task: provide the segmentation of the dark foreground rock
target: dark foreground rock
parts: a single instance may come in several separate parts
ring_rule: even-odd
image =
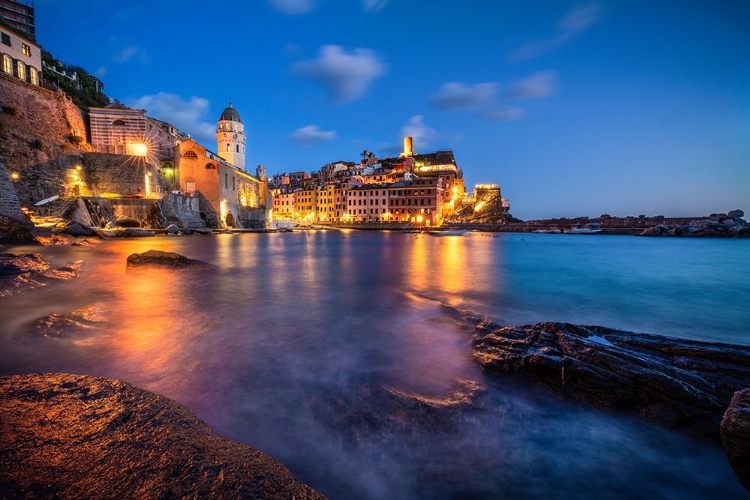
[[[750,388],[735,393],[721,423],[721,437],[724,450],[733,469],[744,487],[750,490]]]
[[[120,381],[81,375],[48,374],[0,377],[0,490],[3,498],[98,498],[103,499],[210,498],[316,499],[324,497],[295,479],[283,465],[269,455],[239,443],[217,436],[182,405]]]
[[[194,260],[173,252],[167,252],[156,250],[149,250],[140,254],[134,253],[127,257],[127,266],[153,266],[173,268],[187,268],[200,267],[209,268],[214,266],[205,262]]]
[[[533,325],[510,327],[483,324],[477,328],[473,355],[486,370],[519,375],[573,398],[602,407],[641,415],[659,423],[718,442],[720,421],[735,391],[750,387],[750,347],[700,342],[654,335],[632,333],[595,326],[580,326],[564,323],[540,323]]]
[[[81,265],[80,261],[55,269],[51,269],[49,264],[43,260],[39,254],[18,254],[6,253],[0,255],[0,298],[9,296],[26,289],[42,286],[52,281],[69,279],[77,276]]]

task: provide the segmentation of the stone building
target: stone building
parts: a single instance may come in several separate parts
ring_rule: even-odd
[[[42,77],[42,67],[41,50],[39,46],[29,39],[1,26],[0,27],[0,58],[2,58],[2,72],[7,75],[35,85],[40,85]]]
[[[218,121],[217,140],[219,155],[229,163],[242,170],[245,170],[245,151],[246,135],[244,131],[244,124],[238,112],[232,106],[231,101],[228,107],[223,111]]]
[[[148,152],[146,144],[146,128],[147,122],[145,114],[146,110],[130,109],[118,104],[113,104],[105,108],[89,108],[90,117],[91,143],[98,153],[122,154],[145,157]]]

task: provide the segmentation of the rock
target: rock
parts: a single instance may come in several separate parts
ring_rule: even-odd
[[[125,237],[145,237],[154,236],[156,232],[141,229],[133,228],[127,228],[121,233]]]
[[[473,352],[475,359],[487,370],[521,376],[572,398],[602,407],[640,415],[659,423],[718,441],[721,417],[735,391],[750,386],[750,346],[714,344],[647,334],[632,333],[595,326],[580,326],[564,323],[540,323],[518,327],[499,327],[495,325],[481,325],[477,328]]]
[[[728,212],[727,216],[730,218],[743,218],[745,214],[744,215],[744,211],[737,209],[729,212]]]
[[[652,226],[654,227],[649,227],[644,229],[640,234],[640,235],[645,236],[658,236],[662,234],[661,227],[662,226]]]
[[[243,444],[217,436],[191,412],[176,402],[117,380],[81,375],[45,374],[0,377],[0,419],[3,437],[0,441],[0,483],[5,498],[254,498],[319,499],[324,497],[306,485],[297,481],[283,465],[271,456]]]
[[[177,234],[180,230],[178,226],[174,224],[169,224],[165,229],[165,233],[170,234]]]
[[[194,260],[173,252],[167,252],[156,250],[149,250],[141,254],[135,253],[127,257],[127,266],[153,266],[173,268],[202,267],[216,267],[212,265],[198,260]]]
[[[55,269],[50,269],[50,265],[37,254],[0,254],[0,297],[6,297],[23,290],[42,286],[51,281],[70,279],[78,275],[78,271],[82,263],[80,261]]]
[[[735,393],[732,398],[731,403],[724,415],[721,424],[721,437],[723,448],[734,471],[744,487],[750,490],[750,389],[745,389]]]
[[[5,214],[0,214],[0,242],[17,243],[37,243],[32,233],[34,226],[32,222],[27,219],[21,217],[17,217]]]
[[[116,232],[104,229],[97,229],[96,232],[99,237],[104,239],[113,238],[118,236]]]
[[[182,228],[180,231],[185,235],[192,235],[193,232],[194,231],[189,228]]]
[[[92,227],[81,224],[77,222],[71,222],[57,229],[58,232],[72,236],[93,236],[97,234],[95,230]]]

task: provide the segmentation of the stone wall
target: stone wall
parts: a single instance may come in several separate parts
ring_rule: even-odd
[[[193,229],[206,227],[204,220],[201,217],[200,203],[199,198],[176,193],[169,193],[162,198],[162,211],[166,218],[168,223],[176,225],[181,228],[188,228]]]
[[[125,196],[136,195],[145,196],[146,192],[145,176],[150,174],[152,193],[159,184],[159,174],[154,168],[144,162],[141,157],[100,153],[87,153],[82,156],[82,178],[92,195],[97,196],[107,193],[114,193]]]
[[[2,157],[0,157],[0,214],[15,217],[20,217],[22,216],[20,204],[14,188],[12,180],[9,173],[5,167],[4,161]]]
[[[4,156],[8,171],[22,173],[27,166],[47,163],[60,157],[93,150],[86,141],[84,113],[63,94],[55,92],[8,77],[0,72],[0,155]]]

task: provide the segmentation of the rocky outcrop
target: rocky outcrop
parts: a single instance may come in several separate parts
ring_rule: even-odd
[[[324,497],[296,480],[282,464],[270,456],[243,444],[219,437],[186,408],[176,402],[120,381],[82,375],[47,374],[0,377],[0,417],[2,437],[0,444],[0,490],[9,498],[99,498],[103,499],[212,498],[319,499]]]
[[[77,262],[55,269],[50,269],[50,265],[37,254],[17,254],[7,253],[0,255],[0,298],[9,296],[22,290],[42,286],[52,281],[69,279],[77,276],[82,262]]]
[[[745,237],[750,236],[750,225],[743,218],[745,213],[741,210],[734,210],[726,214],[713,214],[708,218],[691,220],[687,222],[677,223],[661,223],[643,230],[639,235],[646,236],[698,236],[721,237]]]
[[[509,328],[485,323],[477,327],[473,353],[475,358],[486,370],[518,375],[575,399],[606,408],[637,414],[662,424],[717,441],[721,418],[734,392],[750,386],[750,347],[724,344],[714,344],[647,334],[632,333],[595,326],[578,326],[565,323],[541,323]]]
[[[215,266],[198,260],[194,260],[173,252],[167,252],[156,250],[148,250],[147,252],[131,254],[127,259],[127,264],[129,267],[134,266],[152,266],[174,268],[192,268],[196,267],[211,268]]]
[[[750,388],[734,393],[729,407],[725,413],[721,423],[721,438],[724,450],[733,469],[744,487],[750,490]]]

